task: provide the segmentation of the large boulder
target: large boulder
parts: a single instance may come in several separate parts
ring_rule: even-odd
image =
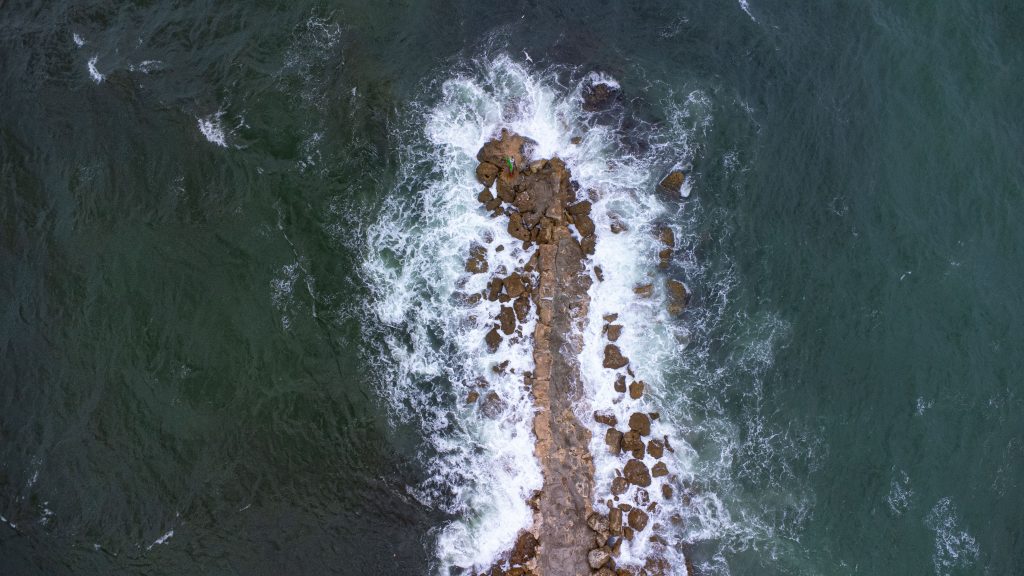
[[[651,422],[650,418],[647,414],[639,412],[635,412],[630,416],[628,424],[631,430],[638,432],[642,436],[646,436],[650,435],[651,429]]]
[[[485,186],[487,187],[491,187],[500,172],[499,167],[489,162],[481,162],[476,169],[476,179]]]
[[[502,306],[497,318],[500,324],[502,330],[506,335],[510,335],[514,332],[516,324],[516,317],[512,307],[506,306]]]
[[[611,549],[603,545],[602,547],[591,550],[588,554],[587,560],[591,568],[597,570],[606,564],[611,558]]]
[[[608,447],[610,452],[616,455],[620,453],[620,449],[623,437],[622,433],[614,428],[610,428],[606,431],[605,442]]]
[[[631,430],[621,435],[621,446],[623,450],[631,452],[636,450],[640,450],[644,449],[644,444],[640,433],[634,430]]]
[[[630,527],[637,531],[642,531],[647,526],[649,519],[648,514],[639,508],[633,508],[628,515],[628,523]]]
[[[520,323],[526,322],[530,307],[530,300],[525,296],[521,296],[513,302],[513,308],[517,318]]]
[[[575,216],[575,224],[581,236],[586,237],[592,236],[595,232],[595,225],[589,214],[580,214]]]
[[[512,298],[517,298],[526,291],[526,287],[521,276],[517,273],[513,273],[503,280],[506,293]]]
[[[496,351],[503,339],[499,332],[498,332],[497,328],[492,328],[485,336],[485,341],[487,345],[489,350],[492,352]]]
[[[680,170],[675,170],[670,173],[659,183],[659,187],[664,191],[673,194],[677,196],[681,194],[681,191],[685,181],[685,173]]]
[[[640,399],[643,395],[645,388],[645,383],[642,381],[632,381],[629,386],[629,394],[630,398],[635,399]]]
[[[666,280],[666,287],[668,292],[667,305],[668,312],[672,315],[678,315],[682,313],[686,306],[689,300],[689,294],[684,284],[680,281],[673,279]]]
[[[630,459],[625,465],[623,469],[623,476],[628,483],[639,486],[646,487],[651,485],[651,477],[647,466],[641,461],[637,459]]]
[[[628,358],[622,355],[621,351],[615,344],[608,344],[605,348],[603,364],[605,368],[617,369],[626,366],[629,362]]]

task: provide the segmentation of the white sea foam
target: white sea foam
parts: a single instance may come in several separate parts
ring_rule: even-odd
[[[174,535],[174,529],[168,531],[159,537],[147,546],[147,550],[151,550],[154,546],[166,544]]]
[[[890,485],[890,491],[886,499],[890,509],[897,516],[902,515],[908,508],[914,491],[910,488],[910,479],[908,475],[904,470],[894,470],[894,476]]]
[[[950,498],[946,497],[938,501],[927,517],[925,522],[928,528],[935,532],[934,545],[934,553],[932,559],[936,576],[943,576],[948,574],[954,569],[971,567],[980,555],[980,550],[975,538],[960,526],[961,522],[957,515],[957,511]]]
[[[106,76],[98,71],[96,64],[98,60],[98,55],[94,55],[88,62],[87,66],[90,77],[97,84],[101,83],[105,80]]]
[[[222,123],[223,111],[219,111],[211,115],[197,118],[198,129],[209,142],[222,147],[227,147],[226,135]]]
[[[735,278],[730,269],[707,272],[694,254],[700,206],[691,200],[684,208],[653,193],[656,184],[672,166],[683,166],[691,153],[688,138],[710,129],[710,101],[702,92],[692,92],[679,104],[668,103],[669,119],[661,128],[645,127],[646,151],[640,156],[629,155],[613,129],[595,122],[580,106],[584,85],[597,80],[618,86],[616,79],[592,74],[566,90],[551,74],[533,72],[505,55],[472,63],[471,70],[439,85],[440,101],[399,129],[394,138],[402,143],[400,181],[377,222],[369,226],[362,274],[373,293],[368,334],[373,332],[381,392],[396,421],[418,424],[427,445],[425,457],[434,476],[409,490],[422,501],[458,516],[437,533],[438,574],[456,566],[483,570],[533,521],[524,500],[542,484],[540,469],[533,455],[532,402],[522,385],[521,372],[532,369],[530,340],[506,340],[496,354],[489,354],[482,340],[500,306],[496,303],[461,304],[456,295],[481,293],[494,270],[520,268],[531,255],[507,234],[504,219],[491,219],[474,200],[479,188],[473,175],[477,150],[504,126],[537,141],[535,157],[561,156],[580,185],[580,197],[594,190],[593,218],[598,230],[597,250],[589,264],[602,266],[605,280],[594,284],[580,367],[590,402],[580,406],[578,415],[594,432],[597,498],[608,498],[610,480],[624,461],[607,453],[603,444],[604,430],[592,420],[593,409],[609,409],[624,423],[633,410],[661,412],[651,436],[668,436],[675,451],[664,454],[672,476],[658,479],[648,492],[660,505],[650,524],[660,523],[676,570],[682,571],[682,541],[721,540],[740,549],[752,541],[774,537],[774,527],[759,519],[757,510],[741,509],[736,520],[724,498],[707,486],[731,487],[732,463],[741,455],[770,461],[785,455],[798,440],[759,427],[751,433],[753,444],[740,442],[736,428],[717,405],[696,409],[688,390],[717,386],[738,374],[755,380],[749,394],[759,394],[759,377],[770,363],[785,324],[769,314],[744,320],[753,327],[729,370],[718,369],[709,359],[708,334],[722,318]],[[613,391],[614,372],[603,368],[602,314],[613,312],[625,329],[619,343],[649,393],[636,405]],[[664,281],[668,276],[702,284],[703,302],[681,320],[666,313]],[[480,376],[504,401],[502,417],[490,420],[462,400]],[[669,273],[657,270],[658,226],[669,225],[676,235],[677,256]],[[491,273],[470,276],[463,269],[470,244],[485,245]],[[650,529],[624,546],[619,564],[639,563],[650,550]],[[683,433],[708,436],[721,457],[700,459]],[[755,471],[772,476],[781,491],[794,472],[786,468]],[[657,294],[650,300],[636,299],[633,286],[653,282]],[[675,486],[676,499],[662,502],[660,482],[668,480]],[[795,523],[805,518],[810,504],[800,501],[792,512]],[[495,374],[490,367],[510,359],[508,374]],[[613,217],[627,226],[621,235],[609,232]],[[678,512],[685,520],[685,527],[674,526],[669,519]],[[524,335],[532,334],[533,321],[522,327]],[[702,339],[697,347],[687,347],[695,335]],[[691,490],[695,477],[706,489]],[[582,136],[579,146],[569,143],[573,136]],[[690,506],[680,507],[684,490]]]
[[[82,48],[85,44],[85,40],[77,33],[73,33],[72,39],[77,48]]]

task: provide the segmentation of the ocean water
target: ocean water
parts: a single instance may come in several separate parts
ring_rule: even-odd
[[[563,157],[584,192],[594,190],[601,282],[595,282],[581,360],[588,401],[578,412],[606,409],[624,415],[601,365],[601,315],[616,311],[626,328],[620,343],[648,387],[646,406],[661,413],[655,433],[671,437],[670,469],[688,498],[661,504],[684,519],[671,530],[677,571],[687,555],[701,574],[1018,574],[1024,572],[1024,291],[1024,161],[1024,6],[996,1],[790,3],[718,0],[684,4],[413,2],[174,3],[40,2],[7,0],[0,10],[0,574],[465,574],[488,566],[531,519],[525,499],[542,484],[530,437],[531,402],[519,376],[532,365],[529,339],[509,340],[493,355],[482,343],[494,302],[465,303],[487,280],[463,271],[470,244],[486,246],[490,269],[519,266],[529,258],[475,203],[474,156],[480,145],[505,125],[538,141],[538,154]],[[624,97],[612,111],[594,114],[581,110],[581,89],[596,79],[618,84]],[[661,287],[666,278],[682,279],[693,296],[683,316],[668,316]],[[655,191],[659,178],[677,166],[689,171],[685,198]],[[678,247],[669,270],[657,269],[658,228],[671,227]],[[611,479],[614,464],[594,438],[598,484]],[[486,410],[463,399],[473,388],[496,395]],[[636,299],[633,286],[653,282],[654,298]],[[643,557],[640,540],[622,558]]]

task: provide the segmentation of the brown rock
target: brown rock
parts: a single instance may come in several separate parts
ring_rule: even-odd
[[[645,284],[634,287],[633,292],[638,296],[643,298],[647,298],[653,295],[653,284]]]
[[[607,336],[608,340],[613,342],[617,341],[621,334],[623,329],[623,325],[613,324],[607,326]]]
[[[477,161],[482,162],[489,162],[499,167],[500,171],[504,174],[508,173],[507,159],[511,159],[517,168],[526,164],[526,148],[533,142],[517,134],[510,132],[506,129],[502,129],[499,138],[488,141],[477,154]]]
[[[497,301],[502,289],[502,283],[500,279],[496,278],[492,278],[489,283],[488,290],[487,299],[491,301]]]
[[[616,380],[614,384],[614,391],[621,393],[626,393],[626,380],[624,375],[619,375]]]
[[[623,468],[623,476],[627,482],[638,486],[645,487],[650,486],[651,482],[651,478],[647,466],[641,461],[637,459],[630,459]]]
[[[537,549],[539,546],[539,542],[533,534],[528,531],[524,531],[520,533],[511,553],[510,560],[510,564],[525,564],[536,556]]]
[[[611,558],[611,552],[610,548],[603,546],[603,547],[594,549],[589,552],[587,558],[588,563],[592,569],[598,569],[605,565]]]
[[[649,515],[639,508],[635,508],[628,513],[628,525],[636,531],[642,531],[647,525],[649,521]]]
[[[465,269],[469,273],[474,274],[487,272],[488,268],[487,255],[487,251],[485,247],[480,245],[473,245],[470,250],[470,256],[467,261]]]
[[[617,419],[615,415],[609,411],[595,411],[593,415],[595,421],[612,427],[616,426],[617,422]]]
[[[587,519],[587,525],[594,531],[600,533],[605,533],[609,531],[609,521],[607,517],[601,514],[594,512],[589,515]]]
[[[574,216],[583,215],[587,215],[591,213],[592,207],[592,203],[588,200],[584,200],[576,204],[572,205],[567,208],[567,211]]]
[[[616,313],[611,313],[609,314],[604,314],[602,317],[604,321],[609,323],[613,322],[618,319],[618,314]]]
[[[593,221],[588,214],[583,213],[575,215],[575,224],[581,236],[586,237],[592,236],[595,232],[595,226]]]
[[[510,335],[514,332],[516,324],[516,319],[515,314],[512,308],[508,306],[502,306],[497,318],[500,323],[501,329],[506,335]]]
[[[669,313],[673,315],[680,315],[685,308],[689,299],[689,295],[683,283],[674,279],[668,279],[666,282],[666,287],[668,291],[668,298],[667,305]]]
[[[615,234],[618,234],[622,232],[627,230],[626,226],[622,221],[617,218],[613,217],[613,218],[610,224],[610,231]]]
[[[671,485],[667,484],[663,484],[661,488],[663,498],[667,500],[673,498],[673,489]]]
[[[612,482],[610,489],[611,493],[616,496],[620,495],[627,491],[628,487],[628,482],[625,478],[621,477],[615,477]]]
[[[492,352],[496,351],[502,340],[501,336],[496,328],[492,328],[485,336],[485,341],[490,351]]]
[[[608,531],[613,535],[618,536],[622,534],[623,520],[623,512],[619,509],[613,508],[609,511],[608,520]]]
[[[478,194],[477,199],[480,203],[485,204],[490,202],[495,199],[489,188],[485,188]]]
[[[675,170],[668,174],[659,184],[660,189],[675,195],[679,195],[685,181],[685,174],[680,170]]]
[[[588,255],[593,255],[596,250],[596,241],[595,236],[591,235],[584,238],[580,243],[581,248],[582,252]]]
[[[642,436],[646,436],[650,435],[651,429],[651,422],[649,417],[646,413],[635,412],[630,416],[628,424],[631,430],[639,432]]]
[[[632,541],[634,537],[634,529],[627,525],[623,529],[623,535],[626,540]]]
[[[522,323],[526,321],[530,308],[530,300],[525,296],[521,296],[513,302],[513,308],[519,322]]]
[[[522,278],[519,274],[514,273],[505,278],[503,282],[506,293],[512,298],[516,298],[523,294],[526,290],[526,288]]]
[[[578,136],[575,136],[570,139],[571,144],[575,145],[579,145],[582,141],[582,137]]]
[[[472,390],[467,395],[466,399],[466,403],[469,404],[474,403],[479,397],[479,392]]]
[[[659,261],[659,268],[664,269],[668,269],[673,250],[669,248],[666,248],[659,251],[658,255]]]
[[[486,209],[492,211],[498,211],[501,207],[501,198],[496,198],[489,201],[484,205]]]
[[[630,430],[621,436],[621,446],[623,450],[632,452],[633,451],[645,448],[640,433],[634,430]]]
[[[667,465],[663,462],[657,462],[651,469],[652,477],[660,477],[668,475],[668,470]]]
[[[512,204],[516,199],[516,194],[512,186],[503,179],[498,181],[497,192],[497,196],[501,201]]]
[[[594,270],[595,276],[596,277],[598,281],[603,282],[604,281],[604,277],[603,270],[600,266],[594,266]]]
[[[619,348],[616,345],[610,344],[605,347],[603,366],[606,368],[617,369],[626,366],[629,362],[628,358],[623,356]]]
[[[494,182],[500,172],[499,167],[489,162],[481,162],[476,169],[476,179],[485,186],[490,187]]]
[[[523,226],[521,214],[514,212],[509,215],[508,231],[510,235],[517,239],[526,241],[531,239],[530,231]]]
[[[635,399],[640,399],[643,395],[645,388],[645,383],[642,381],[632,381],[629,386],[629,392],[630,398]]]
[[[623,433],[613,428],[609,428],[606,432],[605,440],[610,452],[616,455],[620,453],[620,449],[623,437]]]
[[[657,459],[662,458],[664,451],[664,445],[662,441],[655,439],[651,439],[648,444],[648,453],[653,457]]]

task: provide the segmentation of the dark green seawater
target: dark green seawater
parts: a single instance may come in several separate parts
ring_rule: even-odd
[[[429,574],[439,531],[453,513],[417,492],[430,475],[421,427],[389,414],[378,351],[384,346],[368,309],[373,290],[362,273],[369,227],[396,188],[419,112],[437,104],[439,83],[503,53],[537,70],[592,70],[614,75],[631,105],[651,124],[663,124],[675,108],[699,91],[707,122],[696,122],[692,153],[696,235],[703,240],[690,248],[708,273],[692,279],[696,293],[691,319],[718,305],[717,321],[697,331],[704,370],[676,374],[675,393],[698,429],[702,420],[727,423],[732,442],[692,435],[697,470],[726,470],[697,484],[720,497],[731,527],[708,527],[689,552],[704,574],[1024,574],[1024,4],[1008,1],[687,2],[0,2],[0,575],[229,574]],[[728,269],[728,290],[699,285]]]

